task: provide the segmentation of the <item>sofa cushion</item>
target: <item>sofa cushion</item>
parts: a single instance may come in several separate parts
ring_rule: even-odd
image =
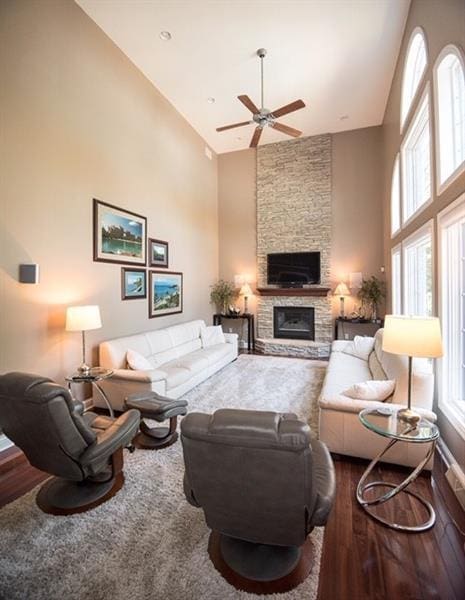
[[[207,348],[202,349],[202,354],[207,360],[209,365],[212,365],[222,360],[228,356],[228,355],[233,353],[233,346],[230,344],[216,344],[218,345],[211,346]]]
[[[387,379],[386,375],[383,369],[381,364],[378,359],[375,351],[373,350],[370,354],[368,361],[368,363],[373,379],[378,380],[383,380]]]
[[[184,356],[179,357],[175,362],[177,366],[186,368],[195,373],[200,371],[208,367],[208,362],[207,358],[204,353],[203,349],[199,349]]]
[[[355,336],[353,341],[346,345],[341,351],[344,353],[349,354],[358,358],[368,361],[369,356],[373,349],[374,343],[374,338],[370,337],[360,336]]]
[[[368,363],[363,360],[341,352],[333,352],[331,356],[321,394],[321,397],[326,399],[334,398],[342,394],[345,389],[354,384],[363,381],[367,381],[372,379],[371,373],[368,367]]]
[[[177,366],[170,366],[164,365],[163,368],[167,375],[166,382],[166,386],[167,390],[169,390],[183,384],[190,379],[193,375],[192,371],[186,368]]]
[[[202,347],[205,348],[218,344],[222,344],[226,343],[221,324],[217,326],[212,326],[206,327],[201,330]]]
[[[126,354],[127,363],[129,367],[134,370],[152,370],[154,367],[150,361],[140,353],[135,351],[129,348]]]
[[[368,400],[372,401],[375,400],[384,402],[387,399],[393,394],[395,388],[396,382],[392,380],[373,380],[354,384],[343,392],[344,395],[354,399]]]

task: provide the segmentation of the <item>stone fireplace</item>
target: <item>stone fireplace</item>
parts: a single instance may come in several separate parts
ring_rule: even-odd
[[[283,307],[275,306],[273,312],[273,320],[274,338],[289,339],[296,340],[294,339],[314,340],[314,307],[305,307],[285,306]]]
[[[257,350],[270,354],[284,354],[289,356],[324,357],[329,355],[332,332],[331,300],[329,295],[332,217],[331,212],[331,135],[321,135],[261,146],[257,148],[257,288],[258,295],[257,312]],[[320,251],[321,267],[321,286],[312,285],[297,289],[272,287],[267,284],[267,255],[271,253]],[[279,332],[280,309],[297,310],[287,321],[284,334]],[[296,313],[313,315],[312,326],[303,325]]]

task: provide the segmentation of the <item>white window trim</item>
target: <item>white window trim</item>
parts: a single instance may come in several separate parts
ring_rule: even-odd
[[[402,229],[402,192],[401,190],[402,186],[402,182],[400,166],[401,159],[400,158],[400,153],[398,152],[394,160],[391,179],[390,214],[391,240],[398,235]],[[398,195],[399,205],[398,209],[399,227],[394,231],[392,231],[392,212],[393,210],[392,203],[394,184],[394,176],[396,171],[396,167],[398,172]]]
[[[402,248],[401,257],[401,272],[402,294],[402,308],[404,312],[407,305],[406,296],[406,287],[404,279],[405,251],[407,247],[425,235],[425,233],[429,233],[431,240],[431,263],[432,273],[431,273],[433,285],[432,296],[432,315],[436,314],[437,303],[435,297],[434,282],[436,281],[435,250],[434,223],[434,219],[431,219],[422,226],[417,229],[410,235],[403,240],[401,244]]]
[[[393,301],[394,297],[393,274],[393,256],[398,253],[400,257],[400,282],[399,280],[400,288],[400,313],[398,314],[403,314],[403,306],[404,302],[403,293],[403,258],[402,243],[398,243],[397,245],[391,248],[391,307],[391,311],[394,313]]]
[[[442,276],[442,226],[452,217],[452,213],[462,205],[465,201],[465,192],[439,213],[436,218],[438,229],[438,267],[437,267],[439,287],[438,300],[438,309],[441,322],[443,318],[442,288],[441,284]],[[442,379],[443,375],[442,370],[443,368],[442,359],[437,359],[438,387],[438,405],[441,411],[443,412],[459,435],[465,440],[465,423],[463,419],[463,415],[456,410],[454,406],[446,402],[442,398]]]
[[[434,119],[436,147],[435,159],[436,165],[436,191],[438,196],[443,193],[445,189],[465,171],[465,161],[455,169],[447,179],[442,184],[440,181],[440,148],[439,125],[439,95],[437,71],[442,59],[447,55],[452,53],[458,58],[462,65],[462,68],[465,75],[465,56],[462,50],[457,46],[453,44],[448,44],[440,52],[435,62],[433,70],[434,92]]]
[[[433,201],[434,177],[434,169],[432,163],[434,154],[432,128],[432,122],[433,114],[429,80],[425,86],[422,94],[408,128],[403,138],[400,150],[401,182],[401,227],[404,228],[414,221]],[[428,109],[430,148],[430,194],[429,199],[420,206],[410,217],[403,221],[404,211],[404,207],[405,187],[406,183],[404,157],[405,157],[404,147],[408,139],[413,125],[426,97],[428,95]]]
[[[400,131],[402,134],[412,119],[412,113],[414,106],[416,106],[418,97],[424,83],[429,62],[429,54],[426,34],[422,27],[416,26],[411,33],[408,45],[405,54],[403,71],[400,94],[400,104],[399,108],[400,124]],[[402,119],[402,105],[405,82],[407,61],[409,56],[412,44],[415,37],[419,32],[422,35],[425,48],[426,60],[425,66],[422,74],[420,78],[414,95],[411,100],[409,108]]]

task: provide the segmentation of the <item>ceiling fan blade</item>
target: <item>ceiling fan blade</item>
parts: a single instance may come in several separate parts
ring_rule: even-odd
[[[241,95],[237,98],[254,114],[256,114],[260,112],[259,110],[249,97],[246,95]]]
[[[242,122],[216,128],[216,132],[220,132],[234,128],[244,126],[253,123],[253,121],[245,121],[247,122]]]
[[[294,137],[298,137],[302,135],[302,131],[293,128],[283,124],[277,122],[273,122],[275,123],[270,124],[271,127],[288,135]]]
[[[278,118],[284,115],[295,111],[305,107],[305,103],[300,99],[299,99],[274,111],[272,111],[272,115],[276,118]]]
[[[251,141],[249,146],[250,148],[257,147],[259,141],[263,130],[261,127],[257,126],[252,137]]]

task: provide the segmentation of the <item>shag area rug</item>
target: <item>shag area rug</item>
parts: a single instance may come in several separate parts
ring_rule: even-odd
[[[125,453],[125,485],[116,496],[92,511],[74,516],[53,516],[42,513],[35,504],[36,489],[0,510],[0,600],[213,600],[259,598],[254,595],[235,590],[217,572],[210,561],[207,551],[209,533],[202,510],[191,507],[184,498],[182,487],[183,468],[182,445],[178,442],[169,448],[159,451],[136,450],[133,454]],[[229,407],[294,412],[317,430],[317,399],[325,371],[325,363],[299,359],[242,355],[237,360],[186,395],[190,411],[212,412],[221,407]],[[323,529],[317,528],[311,533],[315,562],[309,577],[296,589],[278,597],[291,600],[316,598],[323,536]]]

